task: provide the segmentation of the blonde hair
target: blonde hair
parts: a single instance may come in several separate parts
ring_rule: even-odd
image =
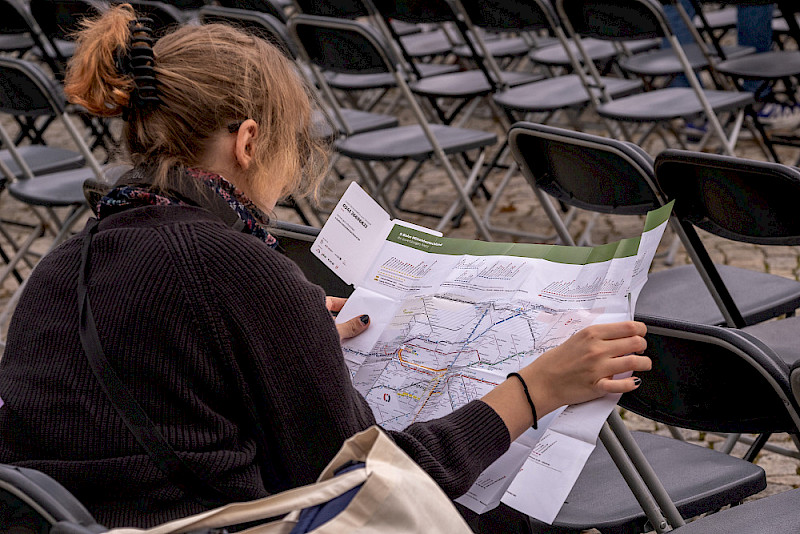
[[[128,110],[124,136],[133,164],[150,166],[155,172],[154,186],[163,186],[171,169],[176,166],[196,167],[205,152],[208,141],[231,123],[253,118],[259,124],[259,133],[255,140],[252,164],[240,186],[255,199],[280,184],[282,195],[305,195],[316,190],[326,170],[328,150],[325,140],[313,135],[312,119],[317,103],[291,61],[267,41],[227,25],[182,26],[158,39],[153,46],[156,87],[161,104],[139,107],[131,96],[135,88],[133,77],[117,71],[117,56],[130,48],[130,22],[137,18],[130,4],[117,5],[95,19],[87,20],[78,34],[77,49],[68,66],[65,90],[69,100],[100,116],[115,117]]]

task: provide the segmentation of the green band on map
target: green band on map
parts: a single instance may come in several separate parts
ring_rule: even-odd
[[[643,232],[647,232],[657,227],[668,220],[671,214],[675,200],[673,200],[663,206],[655,210],[648,212],[644,227]]]
[[[449,255],[472,255],[477,256],[500,255],[544,259],[553,262],[578,265],[603,262],[615,258],[636,256],[640,240],[639,236],[595,247],[574,247],[553,245],[514,243],[501,243],[462,239],[439,237],[395,224],[386,240],[423,251]],[[668,204],[647,214],[644,232],[652,230],[667,220],[671,212],[673,201]]]

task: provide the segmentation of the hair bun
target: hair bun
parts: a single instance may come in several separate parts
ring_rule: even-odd
[[[118,68],[124,62],[132,43],[132,28],[130,23],[137,20],[135,12],[129,4],[121,4],[111,8],[99,16],[85,19],[80,30],[77,34],[77,47],[75,53],[68,63],[65,81],[65,93],[71,102],[82,106],[90,112],[100,116],[111,117],[120,115],[130,105],[136,86],[133,76]],[[152,40],[152,32],[148,33],[146,28],[139,29],[135,26],[141,39],[135,48],[148,49],[152,55],[152,43],[148,43],[147,39]]]

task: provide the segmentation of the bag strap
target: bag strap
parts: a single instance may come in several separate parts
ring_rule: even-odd
[[[225,494],[188,466],[164,438],[111,366],[102,348],[88,297],[89,257],[91,242],[99,227],[99,221],[93,217],[87,224],[87,229],[83,239],[77,292],[79,311],[79,331],[81,342],[91,368],[107,398],[141,447],[145,450],[157,467],[174,484],[187,494],[197,496],[196,500],[207,507],[214,507],[229,501]]]
[[[296,511],[325,503],[367,482],[368,476],[367,469],[363,467],[325,480],[298,487],[256,500],[232,503],[188,517],[181,518],[144,530],[124,528],[111,529],[107,534],[170,534],[192,532],[208,532],[204,529],[223,529],[232,525],[239,525],[292,514],[281,521],[290,523],[287,533],[296,522]],[[270,523],[262,525],[269,531]]]

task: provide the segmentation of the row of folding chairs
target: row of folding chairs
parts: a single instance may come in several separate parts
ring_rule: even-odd
[[[313,79],[328,99],[340,133],[356,137],[338,142],[339,153],[352,158],[362,180],[391,213],[400,208],[399,199],[390,202],[385,191],[395,181],[402,182],[401,193],[430,158],[442,165],[458,199],[443,213],[430,214],[440,218],[439,229],[448,225],[454,216],[466,210],[474,219],[478,235],[489,240],[499,232],[520,233],[491,225],[491,216],[503,191],[516,170],[512,164],[497,187],[492,201],[481,214],[473,203],[475,192],[489,193],[485,185],[487,172],[503,160],[505,150],[495,150],[495,160],[488,166],[484,160],[497,138],[483,132],[454,130],[455,118],[477,102],[488,102],[506,131],[512,120],[534,117],[541,123],[560,113],[575,127],[581,129],[580,111],[592,106],[606,122],[610,134],[632,137],[625,124],[650,123],[636,140],[640,143],[650,134],[672,131],[678,143],[684,143],[673,121],[706,115],[709,120],[709,132],[722,136],[722,149],[729,154],[747,113],[759,139],[766,139],[751,109],[751,94],[726,91],[702,91],[697,88],[672,88],[641,92],[641,81],[600,75],[595,64],[612,50],[633,48],[630,38],[670,37],[670,30],[657,3],[641,0],[622,10],[612,2],[591,2],[593,11],[579,7],[585,2],[537,0],[521,5],[501,1],[373,2],[350,1],[346,2],[297,2],[295,12],[337,14],[336,29],[326,28],[326,57],[303,57],[321,67],[323,76]],[[418,23],[425,20],[451,24],[476,66],[468,71],[446,72],[451,65],[414,64],[414,59],[424,52],[406,47],[393,47],[387,40],[387,31],[402,43],[394,22]],[[529,56],[537,65],[571,67],[573,74],[541,79],[532,72],[501,70],[493,57],[503,43],[520,41],[512,39],[483,40],[486,31],[534,36],[546,31],[557,36],[558,45],[536,49]],[[399,87],[420,126],[411,129],[397,126],[393,117],[371,115],[368,110],[342,108],[332,90]],[[669,60],[670,50],[637,55],[618,64],[638,75],[672,75],[682,70],[694,77],[694,69],[709,64],[696,49],[683,54],[676,40],[672,46],[679,55]],[[349,61],[334,57],[346,53],[356,32],[371,31],[348,19],[366,16],[377,19],[372,36],[361,44],[372,41],[372,61]],[[133,3],[164,26],[182,21],[173,6],[146,0]],[[603,20],[625,19],[626,23],[608,25],[619,29],[614,33],[580,19],[581,13],[600,10]],[[216,13],[212,12],[199,17],[238,19],[251,27],[255,11]],[[74,26],[74,19],[81,9],[60,10],[62,24],[50,22],[43,27]],[[274,5],[270,12],[286,23],[286,11]],[[461,101],[449,112],[442,109],[440,102],[454,100]],[[413,136],[407,143],[391,142],[400,134]],[[321,23],[305,16],[299,24],[308,26]],[[431,112],[444,124],[426,124]],[[365,136],[386,126],[394,126],[394,130]],[[764,147],[769,158],[778,157],[767,143]],[[321,220],[316,213],[304,220],[318,224]],[[53,4],[76,6],[87,2],[62,2]],[[717,120],[717,114],[729,114],[728,121]],[[394,64],[388,66],[374,60],[379,57]],[[527,238],[545,238],[534,234],[522,234]],[[415,149],[397,151],[398,145]],[[730,126],[730,139],[722,126]],[[360,120],[348,129],[354,116]],[[62,63],[56,56],[54,70]],[[609,45],[600,53],[598,45]],[[57,37],[55,30],[44,33]],[[652,64],[662,65],[654,72]]]
[[[458,20],[465,41],[475,44],[471,57],[479,64],[474,70],[417,78],[403,68],[402,53],[399,57],[377,30],[348,19],[301,14],[288,22],[303,58],[327,72],[337,72],[341,75],[396,74],[394,85],[402,90],[421,125],[426,120],[425,109],[414,101],[414,95],[435,103],[446,97],[466,100],[490,97],[498,118],[505,123],[537,113],[548,113],[592,107],[605,120],[611,135],[634,140],[629,125],[646,124],[635,139],[639,144],[655,132],[669,144],[665,134],[672,132],[679,146],[686,147],[674,121],[706,118],[709,130],[700,144],[701,148],[715,135],[721,140],[721,151],[731,155],[741,128],[749,125],[768,159],[778,159],[753,110],[754,97],[751,93],[702,88],[693,70],[714,64],[705,58],[709,51],[700,45],[686,53],[674,37],[657,2],[639,1],[622,8],[614,2],[557,1],[555,8],[544,0],[510,6],[505,2],[433,2],[400,4],[376,2],[373,8],[387,20],[418,22],[429,16],[435,21]],[[475,28],[524,33],[546,29],[558,36],[561,42],[560,53],[566,55],[576,74],[537,80],[526,79],[517,71],[502,71],[494,61],[488,45]],[[581,35],[610,40],[622,47],[621,38],[663,37],[671,40],[672,50],[641,54],[619,62],[622,67],[641,76],[685,74],[693,82],[690,88],[667,87],[640,92],[641,82],[601,75]],[[398,130],[372,134],[365,145],[366,135],[338,142],[339,153],[366,163],[362,177],[378,198],[384,198],[384,191],[407,161],[423,159],[419,153],[400,153],[390,140]],[[449,164],[443,162],[458,198],[442,216],[438,229],[442,229],[459,209],[465,209],[473,216],[479,236],[489,240],[494,229],[488,219],[495,203],[481,215],[469,201],[482,184],[486,174],[476,175],[477,167],[471,167],[459,178]],[[387,172],[375,177],[370,161],[397,161]],[[436,133],[429,128],[430,155],[443,159],[436,146]],[[508,171],[497,189],[501,190],[513,174],[513,168]],[[329,77],[316,78],[319,86],[331,86]],[[332,106],[337,107],[336,96],[326,90]],[[453,117],[437,113],[444,122],[452,122]],[[553,48],[533,52],[530,57],[537,57]],[[419,162],[403,182],[419,171]],[[298,11],[306,12],[310,7],[298,4]],[[602,13],[595,18],[583,16],[588,13]],[[351,59],[354,48],[361,54]],[[471,144],[462,150],[479,148]],[[502,159],[502,150],[495,152]],[[585,57],[575,57],[580,51]]]

